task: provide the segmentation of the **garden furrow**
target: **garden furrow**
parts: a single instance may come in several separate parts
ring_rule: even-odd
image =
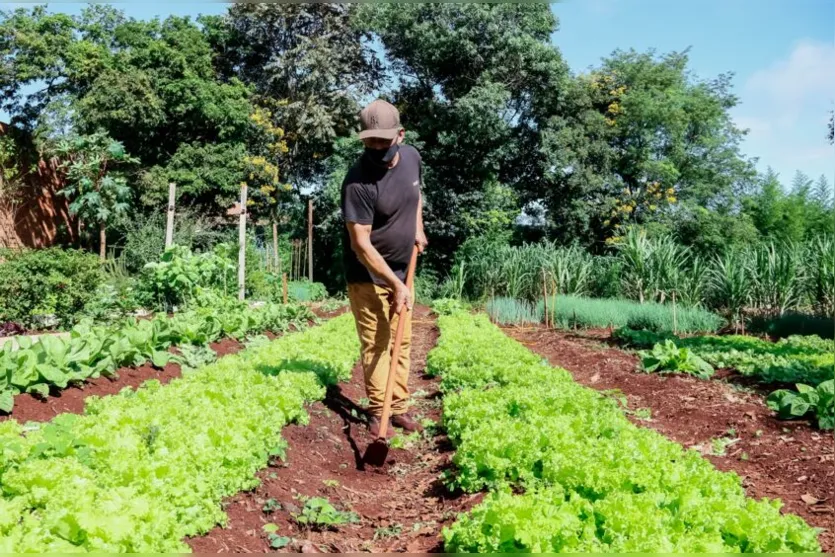
[[[186,552],[183,538],[205,532],[227,519],[220,505],[222,498],[256,485],[255,473],[287,447],[279,435],[286,423],[307,421],[304,405],[325,395],[325,386],[347,376],[359,351],[352,321],[344,316],[302,333],[288,335],[266,345],[234,354],[164,385],[149,380],[136,391],[89,401],[84,415],[62,414],[46,424],[21,426],[16,420],[0,423],[0,482],[4,488],[0,504],[0,552]]]
[[[708,461],[651,430],[633,426],[615,400],[577,384],[565,370],[554,368],[501,332],[484,317],[460,313],[440,319],[441,341],[430,357],[429,368],[443,374],[441,388],[447,393],[444,403],[444,424],[456,448],[454,461],[458,469],[451,483],[469,492],[489,490],[487,500],[445,532],[446,550],[488,552],[524,551],[627,552],[798,552],[819,551],[818,533],[797,516],[780,514],[778,502],[749,499],[737,474],[717,471]]]

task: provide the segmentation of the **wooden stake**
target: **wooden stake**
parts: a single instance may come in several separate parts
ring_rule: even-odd
[[[274,264],[273,271],[276,273],[281,274],[281,261],[278,248],[277,228],[277,224],[275,221],[272,223],[273,243]]]
[[[102,221],[99,226],[100,246],[100,260],[105,262],[106,258],[106,226],[104,221]]]
[[[238,286],[239,290],[238,295],[239,300],[245,300],[245,273],[246,233],[246,218],[247,186],[244,182],[241,187],[241,195],[239,225],[239,251],[238,274]]]
[[[673,325],[673,329],[674,335],[678,335],[677,326],[677,313],[676,298],[676,294],[674,290],[672,293],[672,307]]]
[[[282,282],[283,298],[283,302],[285,305],[288,304],[288,288],[287,273],[282,273]]]
[[[165,247],[166,250],[173,245],[174,220],[175,212],[175,206],[176,184],[172,182],[173,183],[169,183],[169,197],[167,211],[167,221],[166,228]]]
[[[313,211],[313,203],[312,199],[309,199],[308,204],[308,238],[307,242],[308,264],[308,279],[311,283],[313,280]]]
[[[548,294],[546,277],[545,268],[542,269],[543,285],[544,306],[545,328],[548,329],[549,327],[549,322],[548,299]]]

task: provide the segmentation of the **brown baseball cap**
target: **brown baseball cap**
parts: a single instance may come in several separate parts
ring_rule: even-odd
[[[362,110],[360,116],[361,126],[360,139],[372,138],[393,139],[399,134],[402,128],[400,121],[399,111],[391,104],[383,100],[379,99],[372,102]]]

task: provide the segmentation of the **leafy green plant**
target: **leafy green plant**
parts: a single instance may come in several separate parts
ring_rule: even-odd
[[[166,309],[181,305],[190,300],[197,294],[200,287],[215,289],[228,294],[233,291],[236,283],[235,273],[236,267],[222,252],[223,245],[219,245],[213,252],[194,254],[187,249],[179,246],[172,246],[160,256],[159,262],[148,263],[140,274],[138,288],[149,304]]]
[[[307,280],[300,280],[298,281],[292,281],[288,282],[288,300],[296,302],[316,302],[326,299],[328,294],[326,287],[321,283],[315,282],[311,282]]]
[[[772,392],[767,399],[767,404],[770,409],[776,412],[781,419],[794,419],[806,417],[810,415],[817,418],[818,426],[821,430],[835,429],[835,379],[821,382],[816,388],[808,385],[796,384],[796,391],[782,389]]]
[[[0,494],[0,509],[13,510],[14,520],[3,526],[0,544],[6,552],[183,553],[189,550],[183,539],[207,532],[225,519],[221,503],[224,498],[256,486],[255,472],[267,465],[283,426],[292,422],[307,423],[306,404],[325,397],[318,368],[329,367],[341,376],[350,375],[359,346],[352,320],[346,316],[300,334],[288,335],[263,348],[234,354],[163,386],[156,380],[147,381],[136,391],[128,389],[115,396],[88,398],[85,415],[60,415],[48,423],[20,424],[13,420],[0,422],[0,446],[7,448],[2,465],[4,491]],[[281,372],[272,372],[271,365],[290,357],[297,364]],[[223,416],[222,421],[212,420],[208,416]]]
[[[709,379],[714,373],[714,368],[687,348],[679,348],[672,340],[667,340],[663,343],[656,344],[651,351],[641,353],[643,371],[649,372],[687,373],[703,379]]]
[[[456,450],[453,460],[456,468],[445,476],[447,484],[468,492],[490,489],[483,502],[443,531],[447,552],[663,552],[818,551],[817,532],[796,516],[780,514],[780,503],[748,499],[738,476],[718,471],[696,451],[687,450],[650,429],[637,427],[628,420],[617,401],[577,384],[568,372],[552,367],[481,317],[462,313],[438,318],[442,336],[428,358],[428,366],[440,377],[444,397],[443,424]],[[666,505],[658,502],[686,500],[688,505]]]
[[[57,327],[68,328],[78,322],[86,306],[94,300],[98,289],[105,279],[99,260],[95,255],[75,250],[55,248],[33,250],[0,250],[0,317],[0,321],[16,321],[31,329],[39,329]]]
[[[282,505],[279,502],[272,498],[269,498],[262,507],[262,511],[267,514],[271,514],[277,511],[282,509]]]
[[[298,513],[293,514],[293,517],[300,526],[322,529],[327,529],[346,524],[359,522],[359,517],[356,513],[337,510],[326,498],[318,497],[312,497],[308,498],[302,498],[303,502],[303,509]]]

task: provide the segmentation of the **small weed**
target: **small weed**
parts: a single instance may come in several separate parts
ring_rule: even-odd
[[[651,409],[647,408],[638,408],[632,413],[637,419],[646,421],[650,421],[652,417],[652,413]]]
[[[747,461],[749,460],[749,456],[747,452],[743,452],[740,456],[740,460],[743,461]]]
[[[340,483],[336,480],[331,479],[327,479],[322,482],[326,487],[333,488],[339,487]]]
[[[425,398],[429,394],[426,390],[422,389],[421,389],[417,391],[413,393],[412,392],[412,397],[415,398]]]
[[[735,438],[736,436],[736,430],[733,428],[729,428],[727,432],[727,435],[730,437]]]
[[[281,549],[289,545],[292,541],[292,539],[286,536],[279,536],[275,534],[268,534],[268,540],[272,549]]]
[[[375,531],[373,539],[376,541],[380,539],[390,538],[395,537],[400,535],[403,529],[402,524],[395,524],[390,526],[377,528]]]
[[[370,404],[370,400],[366,397],[364,397],[359,399],[358,404],[361,407],[365,409],[366,407],[367,409]]]
[[[737,438],[722,437],[720,438],[715,438],[711,440],[711,454],[715,456],[725,456],[727,453],[727,448],[741,440]]]
[[[754,437],[757,438],[758,438],[762,437],[763,433],[763,431],[761,430],[756,430],[754,433]]]
[[[271,514],[276,511],[281,510],[282,508],[281,504],[273,498],[267,500],[262,508],[262,511],[267,514]]]
[[[312,498],[299,497],[299,500],[305,502],[301,511],[292,516],[301,527],[324,528],[332,528],[341,525],[352,523],[358,523],[360,520],[358,515],[353,512],[337,510],[328,499],[320,497],[310,497]]]
[[[268,476],[269,479],[274,480],[278,478],[277,474],[273,472],[274,473],[270,473]]]

